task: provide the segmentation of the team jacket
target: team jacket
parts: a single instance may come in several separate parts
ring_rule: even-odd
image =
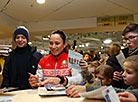
[[[40,80],[46,79],[46,78],[50,77],[54,77],[58,75],[65,77],[66,76],[71,76],[71,70],[72,69],[68,68],[68,54],[64,52],[59,55],[57,56],[54,56],[51,54],[42,58],[38,64],[37,75],[38,75]]]

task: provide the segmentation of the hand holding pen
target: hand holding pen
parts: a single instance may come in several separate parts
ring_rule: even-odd
[[[39,79],[37,75],[34,75],[28,72],[29,76],[30,74],[29,82],[32,87],[32,88],[37,87],[38,87],[37,82],[38,84],[38,79]]]

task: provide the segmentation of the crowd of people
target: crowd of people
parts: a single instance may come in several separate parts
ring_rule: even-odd
[[[50,52],[48,56],[43,57],[40,53],[35,50],[37,49],[28,45],[29,37],[29,33],[28,29],[23,26],[18,26],[14,32],[13,38],[16,44],[16,48],[9,54],[5,61],[3,72],[3,81],[1,86],[2,88],[7,87],[16,87],[20,90],[23,89],[36,88],[43,85],[47,87],[50,85],[61,85],[67,87],[66,92],[70,97],[80,97],[78,93],[81,92],[85,92],[93,90],[98,88],[102,86],[107,86],[112,85],[115,89],[118,94],[119,98],[121,102],[137,102],[138,98],[138,71],[137,67],[138,59],[138,24],[133,23],[126,26],[122,33],[123,39],[128,47],[124,49],[121,49],[120,45],[116,44],[112,44],[109,50],[110,53],[105,55],[107,55],[105,59],[101,59],[99,56],[95,54],[95,51],[91,51],[85,52],[81,50],[73,49],[71,47],[67,42],[66,35],[63,31],[57,30],[52,32],[49,41],[49,46]],[[77,52],[83,55],[83,59],[80,60],[80,66],[83,70],[78,70],[74,68],[68,68],[68,51],[69,49]],[[117,57],[121,53],[125,58],[124,63],[123,61],[122,65]]]

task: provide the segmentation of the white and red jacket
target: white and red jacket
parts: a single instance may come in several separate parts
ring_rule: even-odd
[[[44,79],[48,77],[54,77],[58,75],[61,76],[65,77],[66,76],[71,76],[71,70],[72,69],[68,68],[68,54],[64,52],[59,55],[57,56],[54,56],[51,54],[42,58],[38,64],[38,73],[36,73],[40,76],[38,77],[43,77]],[[41,70],[42,72],[39,71]],[[44,75],[39,75],[42,74]]]
[[[68,83],[69,82],[72,84],[79,84],[81,83],[83,79],[81,75],[78,70],[77,70],[73,68],[72,69],[68,67],[68,54],[64,52],[63,51],[60,55],[56,56],[54,56],[51,54],[42,58],[38,64],[38,67],[37,72],[36,72],[39,77],[39,81],[45,80],[46,79],[50,77],[56,77],[57,75],[65,77],[65,75],[68,79]]]

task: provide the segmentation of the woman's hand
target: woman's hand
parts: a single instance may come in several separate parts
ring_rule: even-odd
[[[29,79],[29,82],[32,88],[34,87],[38,87],[37,82],[38,84],[38,79],[39,79],[37,75],[31,75]]]
[[[72,85],[66,89],[66,94],[69,96],[76,98],[76,97],[80,97],[78,93],[82,92],[86,92],[86,87],[84,86],[76,85]]]
[[[113,80],[118,81],[122,80],[123,78],[123,74],[122,76],[123,72],[121,72],[115,71],[113,76]]]
[[[80,61],[80,67],[84,69],[84,71],[86,71],[87,73],[88,69],[88,63],[82,59]]]
[[[47,84],[58,85],[60,83],[61,79],[57,77],[52,77],[54,78],[49,78],[37,84],[39,86],[46,85]]]
[[[120,92],[122,93],[118,93],[118,96],[120,100],[120,102],[137,102],[137,101],[136,97],[132,94],[128,92]]]

